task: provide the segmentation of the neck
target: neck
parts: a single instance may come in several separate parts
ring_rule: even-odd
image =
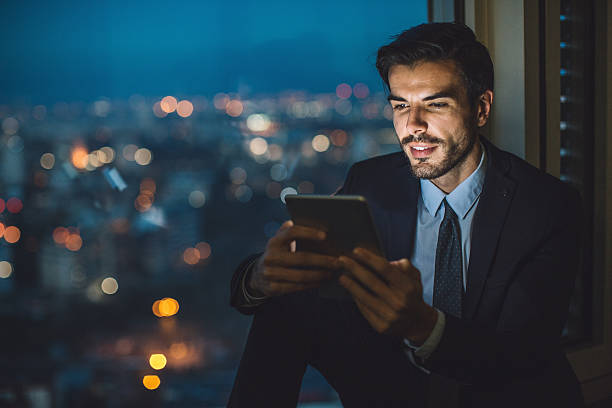
[[[480,140],[480,136],[477,136],[475,143],[471,150],[467,155],[464,160],[459,163],[453,168],[442,176],[431,180],[432,183],[446,194],[448,194],[453,191],[456,187],[468,177],[476,170],[479,164],[482,152]]]

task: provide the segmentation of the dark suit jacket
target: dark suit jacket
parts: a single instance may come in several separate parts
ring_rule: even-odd
[[[583,404],[578,382],[559,343],[579,265],[580,199],[578,193],[557,179],[538,170],[516,156],[498,149],[482,137],[488,160],[484,186],[472,225],[471,251],[463,309],[465,315],[460,319],[447,315],[443,336],[437,348],[423,364],[430,371],[463,383],[469,405],[477,407],[579,406]],[[294,405],[305,366],[309,363],[319,369],[337,391],[346,406],[388,406],[408,404],[415,407],[423,404],[423,388],[427,377],[409,363],[402,351],[401,339],[375,333],[352,302],[321,298],[315,289],[272,299],[258,307],[234,386],[230,406],[257,405],[257,401]],[[360,194],[367,198],[389,260],[411,257],[415,229],[419,181],[411,175],[410,165],[403,153],[399,152],[362,161],[352,166],[340,194]],[[239,307],[244,303],[239,283],[245,268],[241,265],[233,276],[231,288],[233,306],[243,313],[253,313],[253,309]]]

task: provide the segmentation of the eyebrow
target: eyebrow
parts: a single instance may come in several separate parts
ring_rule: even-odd
[[[454,93],[450,91],[441,91],[434,94],[427,96],[422,99],[422,101],[429,101],[442,98],[447,98],[456,99]],[[393,94],[389,94],[387,98],[388,101],[406,101],[406,99],[402,97]]]

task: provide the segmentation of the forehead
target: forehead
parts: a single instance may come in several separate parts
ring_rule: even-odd
[[[421,62],[411,66],[403,65],[395,65],[390,68],[388,77],[391,94],[402,96],[406,94],[419,94],[423,92],[430,93],[453,90],[458,94],[461,94],[464,88],[462,77],[460,72],[453,61],[437,61],[433,62]]]

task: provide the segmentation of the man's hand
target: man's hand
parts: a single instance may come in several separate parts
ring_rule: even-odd
[[[413,344],[420,345],[428,338],[437,320],[437,311],[423,302],[420,272],[405,258],[391,262],[363,248],[358,248],[353,251],[352,257],[341,256],[339,260],[346,272],[340,276],[339,283],[351,293],[361,312],[375,330],[381,333],[399,335],[410,340]]]
[[[257,263],[247,283],[249,288],[253,289],[255,293],[267,296],[276,296],[319,286],[323,283],[333,278],[335,270],[339,269],[340,265],[336,257],[300,251],[295,252],[295,240],[307,240],[324,241],[326,232],[317,229],[301,226],[296,226],[289,220],[284,223],[275,235],[268,242],[264,253]]]

